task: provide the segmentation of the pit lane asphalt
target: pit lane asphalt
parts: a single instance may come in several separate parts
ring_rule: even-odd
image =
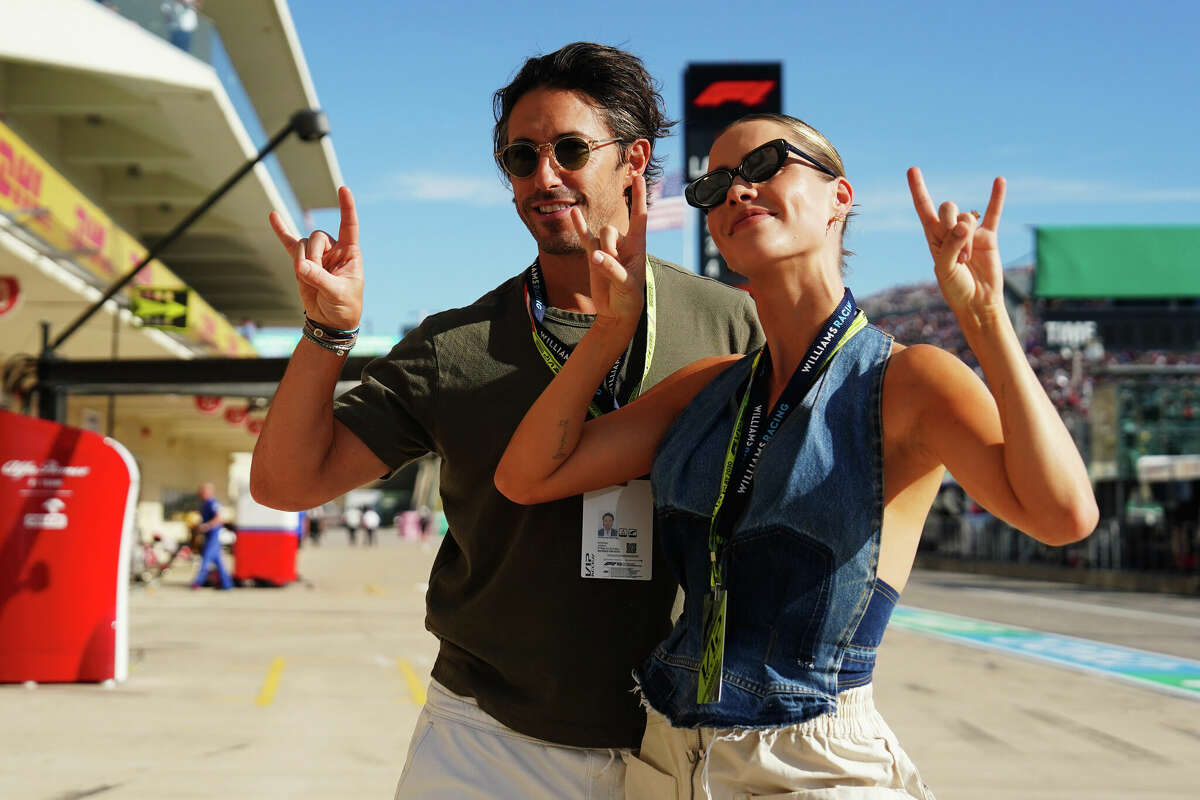
[[[335,528],[318,548],[306,547],[299,555],[300,582],[281,589],[187,590],[194,562],[175,570],[155,587],[134,586],[131,596],[131,673],[128,681],[111,689],[93,685],[0,686],[0,799],[41,800],[152,798],[391,798],[436,652],[436,640],[425,630],[423,592],[437,544],[402,541],[385,528],[377,548],[351,547]],[[1195,798],[1200,774],[1200,702],[996,652],[983,650],[893,627],[885,637],[876,671],[876,703],[939,798],[1046,800]],[[1200,659],[1200,600],[1196,598],[1106,592],[1065,585],[952,573],[916,572],[901,600],[905,605]]]

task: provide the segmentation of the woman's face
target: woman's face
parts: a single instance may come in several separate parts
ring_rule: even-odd
[[[830,230],[830,218],[849,207],[848,198],[839,196],[849,192],[849,184],[844,179],[832,180],[791,153],[782,168],[765,182],[750,183],[740,176],[735,177],[723,203],[708,212],[707,221],[710,233],[731,268],[749,277],[762,264],[805,255],[819,254],[829,248],[835,251],[834,264],[840,264],[841,246],[838,229]],[[813,155],[788,127],[771,121],[755,120],[736,125],[717,138],[710,152],[709,169],[735,168],[749,151],[771,140],[782,138]]]

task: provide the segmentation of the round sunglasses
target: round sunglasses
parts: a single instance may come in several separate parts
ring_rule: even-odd
[[[538,144],[522,141],[513,143],[494,154],[502,168],[509,175],[516,178],[529,178],[536,170],[541,153],[545,150],[551,150],[555,162],[562,168],[569,171],[575,171],[584,167],[588,161],[593,150],[612,143],[623,141],[619,138],[596,140],[568,134],[548,143]]]
[[[789,153],[796,155],[812,167],[834,178],[838,177],[833,171],[782,138],[767,142],[751,150],[734,169],[718,169],[705,174],[688,184],[684,193],[687,204],[706,211],[719,205],[723,202],[737,175],[752,183],[764,182],[774,176],[785,164]]]

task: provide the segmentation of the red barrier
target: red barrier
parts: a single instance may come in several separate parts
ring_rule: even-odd
[[[248,485],[243,484],[238,495],[236,516],[237,538],[233,547],[235,581],[258,581],[279,586],[298,580],[296,565],[300,516],[297,512],[278,511],[259,504],[251,497]]]
[[[295,530],[258,530],[239,527],[236,540],[233,546],[235,580],[242,581],[254,580],[281,586],[297,580],[296,562],[298,539]]]
[[[81,682],[126,679],[128,667],[128,567],[138,476],[136,465],[126,449],[116,441],[88,431],[0,410],[0,682]]]

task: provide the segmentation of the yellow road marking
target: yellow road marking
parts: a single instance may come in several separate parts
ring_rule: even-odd
[[[411,698],[418,707],[422,707],[426,701],[426,692],[424,686],[418,679],[410,663],[404,657],[397,659],[397,665],[403,676],[408,686]]]
[[[281,657],[277,657],[272,662],[265,680],[255,701],[256,705],[260,707],[269,706],[274,700],[282,673],[287,661]]]

